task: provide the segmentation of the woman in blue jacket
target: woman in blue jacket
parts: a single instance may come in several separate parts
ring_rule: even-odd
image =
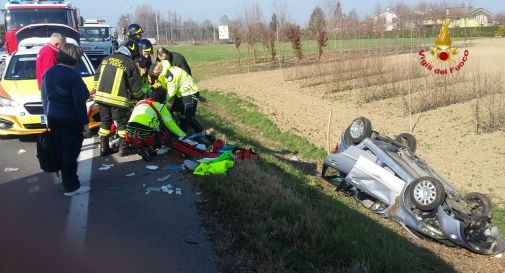
[[[89,192],[90,188],[80,184],[77,174],[77,159],[80,153],[84,136],[83,132],[89,133],[89,120],[87,114],[86,100],[89,98],[89,92],[81,77],[74,69],[79,63],[83,51],[73,44],[65,44],[61,48],[56,58],[57,64],[49,69],[43,76],[41,89],[41,93],[44,111],[47,118],[47,122],[61,158],[60,165],[62,183],[65,191],[64,196],[72,196]]]

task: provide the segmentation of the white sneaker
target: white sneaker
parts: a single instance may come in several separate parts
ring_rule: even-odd
[[[90,191],[90,187],[88,186],[83,186],[81,185],[77,190],[70,192],[65,192],[64,195],[68,197],[71,197],[80,194],[84,194],[89,192]]]

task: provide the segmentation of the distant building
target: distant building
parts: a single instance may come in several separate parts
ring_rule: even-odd
[[[388,8],[387,10],[380,13],[376,15],[371,17],[372,20],[375,26],[376,30],[391,31],[396,29],[398,20],[398,15],[394,12]]]
[[[472,27],[485,27],[495,25],[492,21],[492,14],[486,10],[482,8],[471,8],[462,7],[458,8],[449,8],[445,9],[445,13],[441,14],[440,15],[440,11],[428,11],[424,13],[424,17],[421,23],[425,26],[441,25],[444,19],[449,19],[450,21],[449,28],[454,28],[461,27],[459,28]]]
[[[492,20],[493,15],[488,11],[482,8],[475,8],[460,7],[456,8],[434,9],[421,11],[419,10],[412,10],[404,15],[389,9],[369,18],[374,22],[375,30],[389,31],[403,29],[413,29],[420,26],[428,27],[441,25],[444,20],[449,19],[450,21],[449,28],[482,27],[486,27],[496,25]]]

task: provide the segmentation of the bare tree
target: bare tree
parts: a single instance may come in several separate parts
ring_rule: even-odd
[[[278,27],[279,24],[278,19],[276,13],[273,13],[269,26],[266,30],[267,32],[266,36],[267,36],[268,45],[271,55],[271,60],[274,61],[277,53],[276,46],[276,39]]]
[[[240,67],[240,50],[241,40],[242,40],[239,32],[238,29],[234,29],[236,30],[233,30],[233,37],[236,49],[237,49],[238,55],[238,59],[239,65]]]
[[[297,62],[300,63],[300,62],[303,57],[303,51],[301,45],[301,31],[300,26],[299,26],[295,24],[290,24],[287,28],[287,36],[291,43],[293,49],[295,53],[295,57],[297,58]]]
[[[495,21],[496,21],[501,25],[505,25],[505,12],[504,12],[497,14],[495,17]]]
[[[257,57],[256,54],[256,49],[255,47],[256,43],[260,42],[264,32],[263,31],[264,24],[263,23],[263,17],[261,9],[257,2],[253,2],[249,8],[244,8],[244,17],[245,35],[245,39],[248,45],[251,49],[253,53],[253,58],[255,62]]]
[[[323,52],[323,48],[326,47],[326,43],[328,39],[327,37],[327,33],[326,31],[322,31],[317,33],[318,51],[318,60],[320,60]]]
[[[134,13],[134,22],[142,26],[144,32],[144,36],[147,37],[156,37],[156,14],[155,12],[150,5],[143,5],[136,7]]]

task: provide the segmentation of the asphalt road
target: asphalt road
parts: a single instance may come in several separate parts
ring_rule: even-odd
[[[85,140],[79,163],[79,176],[82,183],[90,183],[92,190],[89,194],[70,198],[64,196],[62,187],[55,175],[41,172],[36,157],[36,137],[0,139],[0,248],[0,273],[61,272],[179,272],[192,273],[217,272],[215,255],[206,233],[201,227],[197,207],[198,202],[202,197],[193,189],[191,174],[180,171],[168,170],[166,166],[179,166],[183,159],[173,151],[151,163],[161,167],[155,171],[146,169],[146,163],[136,154],[120,160],[116,155],[105,158],[98,157],[98,139]],[[181,195],[158,192],[146,193],[146,187],[159,187],[168,184],[181,188]],[[103,164],[115,164],[108,170],[98,170]],[[171,174],[165,182],[157,180]],[[20,168],[16,171],[6,171],[5,168]],[[134,176],[125,176],[134,172]]]

